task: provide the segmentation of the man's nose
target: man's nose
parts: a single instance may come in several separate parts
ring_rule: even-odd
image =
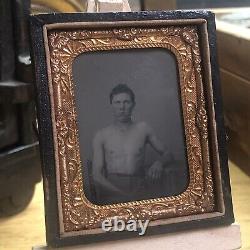
[[[125,104],[123,103],[120,104],[120,109],[123,110],[125,109]]]

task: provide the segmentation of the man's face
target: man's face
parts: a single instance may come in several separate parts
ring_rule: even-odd
[[[135,104],[132,100],[129,94],[125,93],[121,93],[113,96],[112,103],[111,103],[113,110],[113,114],[116,120],[120,121],[121,122],[125,122],[131,119],[131,115]]]

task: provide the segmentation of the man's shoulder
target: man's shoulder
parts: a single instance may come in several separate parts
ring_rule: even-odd
[[[139,121],[141,122],[137,122],[136,125],[139,129],[144,131],[147,132],[151,130],[151,128],[150,126],[147,122],[143,121]]]
[[[94,140],[98,140],[99,141],[105,139],[105,137],[109,134],[111,130],[111,126],[106,126],[108,127],[105,127],[97,131],[94,137]]]

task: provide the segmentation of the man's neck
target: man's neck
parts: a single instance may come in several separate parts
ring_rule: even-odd
[[[133,124],[133,123],[132,119],[130,119],[126,121],[114,121],[114,126],[121,130],[128,130]]]

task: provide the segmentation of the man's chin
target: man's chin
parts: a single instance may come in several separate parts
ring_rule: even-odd
[[[119,116],[118,121],[123,122],[127,122],[131,120],[130,117],[124,116],[121,117],[120,118]]]

